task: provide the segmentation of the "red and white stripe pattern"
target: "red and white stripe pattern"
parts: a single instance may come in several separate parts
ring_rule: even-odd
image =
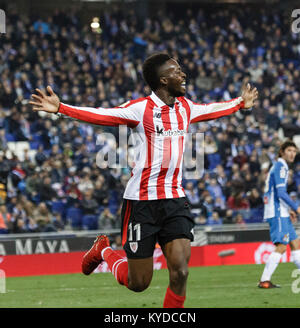
[[[112,273],[114,276],[117,281],[118,279],[118,268],[121,263],[126,262],[127,262],[127,259],[125,258],[121,258],[123,259],[120,259],[115,262],[114,263],[112,267]]]
[[[209,104],[197,104],[184,97],[177,97],[173,107],[167,106],[153,91],[150,96],[131,101],[119,107],[113,108],[100,108],[78,107],[68,105],[61,103],[58,113],[87,122],[100,125],[107,125],[111,126],[126,125],[133,129],[133,141],[139,140],[138,145],[135,149],[136,160],[124,194],[124,199],[137,200],[150,200],[185,197],[185,193],[181,185],[182,177],[183,156],[185,147],[185,137],[190,123],[210,120],[229,115],[244,107],[243,99],[239,97],[229,101]]]

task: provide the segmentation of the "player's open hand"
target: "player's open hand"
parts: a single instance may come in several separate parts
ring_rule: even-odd
[[[290,209],[289,215],[290,213],[290,218],[292,222],[292,223],[296,223],[297,221],[297,213],[295,211],[291,210]]]
[[[57,95],[55,94],[50,86],[47,86],[48,95],[39,89],[36,89],[36,94],[32,94],[31,96],[34,100],[29,101],[30,104],[33,105],[33,111],[44,111],[50,113],[57,113],[59,109],[60,101]]]
[[[248,83],[242,90],[241,98],[242,97],[244,101],[244,108],[250,108],[254,106],[255,102],[255,101],[258,97],[258,91],[256,87],[252,87],[251,89],[251,85]]]

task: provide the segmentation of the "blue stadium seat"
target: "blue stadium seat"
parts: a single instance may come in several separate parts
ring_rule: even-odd
[[[7,142],[17,141],[15,139],[15,136],[13,134],[7,133],[6,132],[5,137]]]
[[[215,169],[217,165],[221,164],[221,157],[219,153],[215,153],[213,154],[208,154],[207,156],[209,163],[209,170],[211,170]]]
[[[31,141],[30,144],[30,149],[37,150],[40,144],[39,142],[35,141]]]
[[[39,143],[42,143],[43,139],[41,135],[39,133],[35,133],[31,136],[33,137],[33,141],[35,141]]]
[[[94,230],[98,229],[98,219],[96,215],[84,215],[82,218],[82,225],[83,229],[88,230]]]
[[[251,213],[247,223],[259,223],[263,221],[263,210],[264,212],[263,208],[252,208],[250,211]]]
[[[57,212],[61,214],[62,216],[65,210],[65,203],[61,201],[53,201],[51,204],[51,208],[52,212]]]
[[[81,228],[82,224],[82,212],[79,208],[73,207],[69,207],[66,214],[66,218],[69,222],[70,221],[72,228],[79,229]]]
[[[99,214],[100,216],[103,211],[105,207],[103,206],[99,206],[97,212],[98,217],[99,216]]]

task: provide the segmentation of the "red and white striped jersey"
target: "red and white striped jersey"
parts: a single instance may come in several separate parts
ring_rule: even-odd
[[[118,107],[112,108],[101,108],[79,107],[72,106],[61,103],[59,109],[59,113],[76,119],[94,124],[111,126],[126,125],[132,129],[134,138],[139,138],[138,146],[135,150],[138,154],[138,159],[134,166],[124,194],[124,199],[137,200],[150,200],[185,197],[185,193],[181,183],[182,179],[182,173],[183,155],[185,147],[185,138],[190,124],[215,119],[229,115],[239,110],[244,105],[242,96],[229,101],[206,104],[197,104],[184,97],[177,97],[173,107],[166,105],[153,91],[150,96],[130,101]]]

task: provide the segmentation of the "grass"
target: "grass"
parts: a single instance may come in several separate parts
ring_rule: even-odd
[[[78,274],[6,278],[6,293],[0,294],[0,308],[161,308],[168,283],[168,274],[167,270],[154,271],[153,279],[149,288],[141,293],[135,293],[128,290],[123,286],[118,285],[111,273],[102,273],[86,276]],[[292,263],[281,263],[271,279],[283,287],[278,289],[264,290],[257,288],[257,283],[264,267],[263,265],[245,265],[190,268],[186,301],[185,308],[291,308],[300,307],[299,294],[293,293],[291,288],[292,282],[296,283],[296,278],[292,278],[291,272],[296,268]]]

